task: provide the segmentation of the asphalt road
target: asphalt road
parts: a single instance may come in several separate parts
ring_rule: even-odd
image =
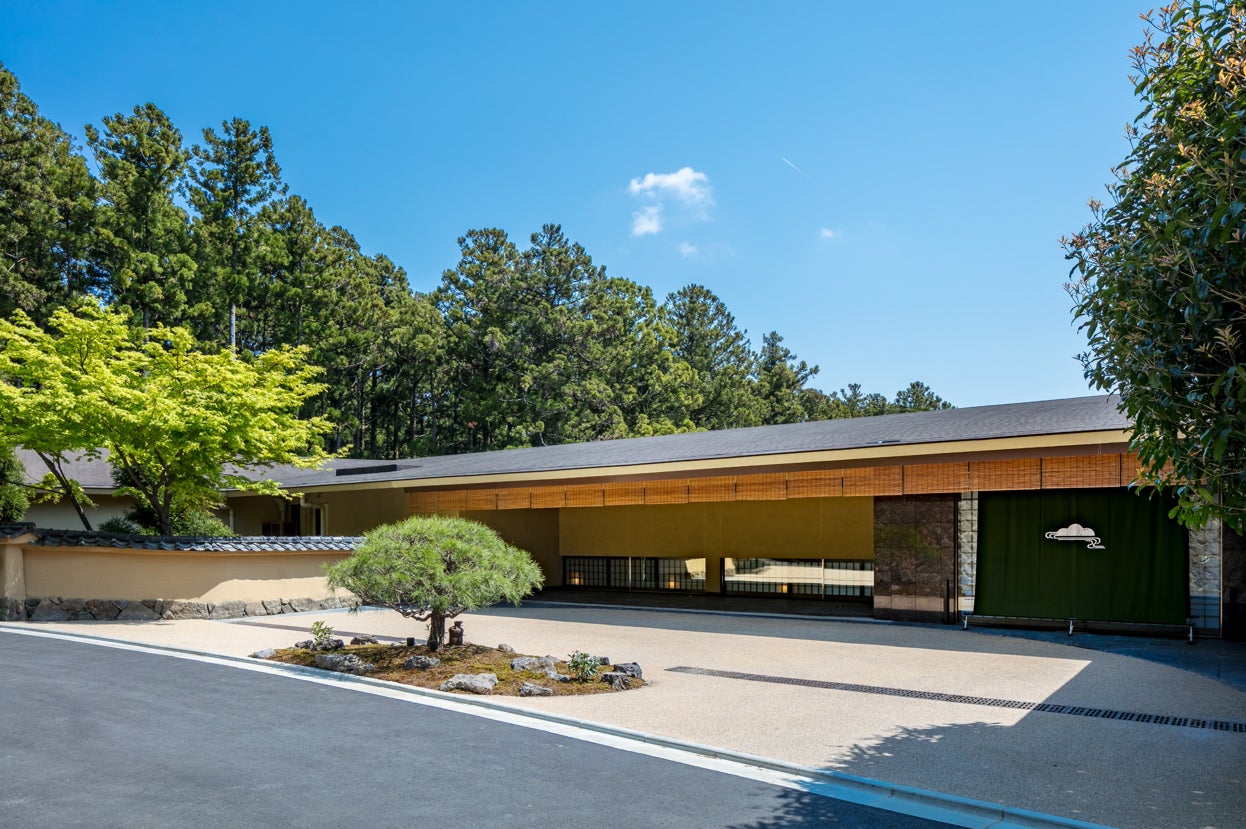
[[[881,829],[930,829],[941,824],[517,726],[415,704],[218,665],[0,632],[0,826],[168,827],[186,825],[233,826],[394,826],[485,827],[625,825],[631,827],[734,827],[738,829],[778,829],[782,827],[877,827]]]

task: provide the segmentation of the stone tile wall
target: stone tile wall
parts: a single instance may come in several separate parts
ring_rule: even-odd
[[[1191,620],[1195,627],[1204,632],[1220,632],[1222,549],[1222,529],[1219,519],[1211,519],[1202,529],[1190,531],[1188,543],[1188,560],[1190,611]]]
[[[1246,642],[1246,538],[1230,529],[1225,528],[1222,533],[1223,553],[1222,567],[1223,571],[1223,638]]]
[[[958,524],[957,495],[922,495],[918,496],[881,497],[874,499],[875,581],[874,615],[878,618],[921,621],[940,621],[944,619],[946,589],[949,581],[955,585],[957,577],[956,555]],[[955,612],[954,598],[950,610]]]
[[[976,593],[976,575],[978,560],[978,492],[966,492],[961,495],[957,505],[958,574],[959,610],[968,613],[973,613]]]
[[[227,619],[321,610],[353,606],[352,602],[334,598],[322,599],[277,599],[254,602],[235,600],[216,603],[195,601],[151,599],[138,601],[48,597],[44,598],[29,598],[12,611],[11,621],[152,621],[162,619]]]

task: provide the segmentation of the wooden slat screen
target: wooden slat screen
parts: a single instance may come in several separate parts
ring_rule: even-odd
[[[893,467],[884,467],[841,470],[844,496],[879,496],[903,494],[903,469],[898,466]]]
[[[713,477],[711,478],[697,478],[688,480],[688,502],[720,502],[736,500],[736,477]]]

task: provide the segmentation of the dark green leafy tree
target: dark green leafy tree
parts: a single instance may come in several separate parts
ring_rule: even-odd
[[[86,126],[86,136],[99,170],[99,214],[95,232],[94,256],[107,281],[107,297],[115,309],[132,311],[134,320],[146,327],[158,324],[177,325],[185,319],[188,289],[196,269],[190,245],[189,218],[177,201],[177,192],[183,181],[189,154],[182,146],[182,135],[159,108],[149,103],[135,107],[131,115],[116,114],[102,119],[102,129]]]
[[[920,381],[914,381],[907,387],[899,391],[888,407],[889,413],[915,412],[949,409],[953,406],[933,392],[926,384]]]
[[[197,302],[191,309],[199,339],[254,351],[256,335],[254,321],[239,318],[239,310],[250,311],[262,305],[265,299],[259,290],[259,211],[285,193],[268,128],[253,129],[247,120],[236,118],[222,122],[220,134],[206,128],[203,132],[204,144],[192,146],[188,196],[196,215],[192,226],[198,269]]]
[[[1076,277],[1069,289],[1090,349],[1081,356],[1087,377],[1096,387],[1119,394],[1121,408],[1133,421],[1131,444],[1144,465],[1142,480],[1175,490],[1179,502],[1174,514],[1186,525],[1197,527],[1216,515],[1238,531],[1246,530],[1246,89],[1246,7],[1241,2],[1181,0],[1145,16],[1150,28],[1133,54],[1135,88],[1144,106],[1129,132],[1133,149],[1115,172],[1107,205],[1091,200],[1092,222],[1064,243]]]
[[[45,321],[53,310],[100,291],[99,279],[89,260],[89,246],[95,214],[95,183],[81,155],[77,153],[69,136],[56,125],[39,114],[37,105],[21,92],[16,77],[0,64],[0,317],[21,309],[38,321]]]
[[[757,361],[757,395],[760,403],[762,422],[767,425],[801,422],[812,418],[806,407],[809,396],[805,394],[806,384],[819,370],[817,366],[808,366],[803,360],[798,361],[795,354],[782,345],[783,339],[775,330],[763,335],[763,345]]]
[[[409,618],[430,624],[427,643],[430,650],[438,650],[445,636],[445,622],[465,611],[505,601],[515,604],[542,584],[541,570],[528,553],[506,543],[489,527],[465,519],[434,516],[414,516],[396,524],[384,525],[368,533],[359,548],[347,559],[325,567],[329,586],[350,591],[365,604],[390,608]]]

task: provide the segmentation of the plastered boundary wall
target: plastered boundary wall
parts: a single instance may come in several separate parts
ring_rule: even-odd
[[[201,551],[39,546],[19,538],[4,540],[0,609],[0,619],[77,619],[232,618],[353,605],[352,595],[328,588],[324,575],[323,566],[344,559],[350,551],[302,550],[254,551]]]

